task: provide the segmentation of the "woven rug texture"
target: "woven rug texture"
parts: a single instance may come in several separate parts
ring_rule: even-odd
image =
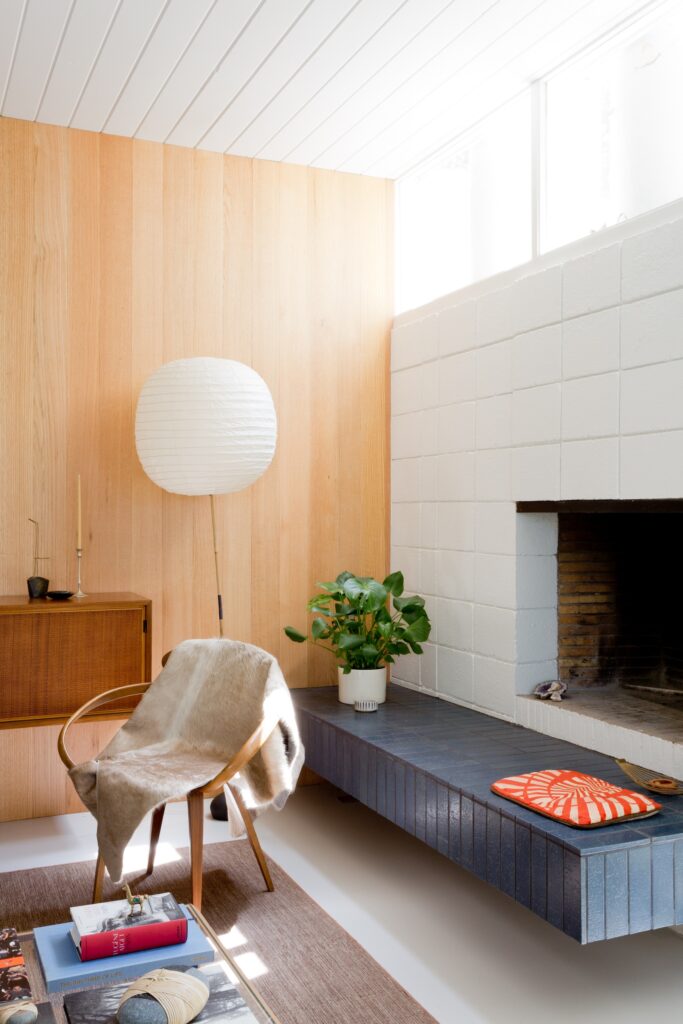
[[[203,914],[220,936],[236,925],[247,941],[232,952],[254,952],[267,969],[254,982],[283,1024],[435,1024],[434,1019],[274,862],[269,860],[276,892],[266,892],[250,847],[245,840],[204,846]],[[95,862],[81,862],[0,874],[0,926],[14,926],[18,931],[69,920],[69,907],[90,903]],[[135,887],[140,892],[172,892],[180,902],[191,902],[188,850],[180,850],[181,860],[156,867],[153,875]],[[120,892],[105,886],[104,899],[120,898]]]

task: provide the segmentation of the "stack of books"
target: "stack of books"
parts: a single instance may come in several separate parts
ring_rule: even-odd
[[[22,1002],[32,1001],[32,995],[25,962],[16,930],[10,927],[0,929],[0,1009],[6,1009],[10,1005],[18,1005]],[[51,1006],[47,1003],[37,1004],[38,1014],[37,1021],[41,1024],[54,1024],[55,1020]]]
[[[132,916],[127,900],[71,908],[72,922],[36,928],[33,935],[49,994],[71,992],[80,988],[118,982],[138,977],[154,968],[180,966],[196,966],[214,961],[214,949],[186,908],[178,904],[170,893],[147,897],[143,913]]]

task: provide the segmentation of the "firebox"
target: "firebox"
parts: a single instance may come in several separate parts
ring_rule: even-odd
[[[575,694],[582,689],[610,686],[625,688],[636,696],[683,709],[683,501],[598,501],[543,503],[519,503],[519,511],[552,511],[558,514],[558,674]]]

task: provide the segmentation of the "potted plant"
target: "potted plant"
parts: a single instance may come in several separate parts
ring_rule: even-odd
[[[404,580],[401,572],[394,572],[381,582],[371,578],[357,577],[349,572],[342,572],[333,582],[318,583],[321,591],[312,597],[307,604],[308,611],[315,615],[311,625],[310,638],[288,625],[283,631],[293,642],[302,643],[307,640],[330,651],[338,662],[339,702],[352,705],[356,700],[371,699],[383,704],[386,698],[386,668],[398,656],[410,653],[422,654],[422,644],[430,635],[431,626],[423,598],[415,595],[404,596]]]

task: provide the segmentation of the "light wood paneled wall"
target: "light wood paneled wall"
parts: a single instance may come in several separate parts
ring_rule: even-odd
[[[133,591],[153,598],[155,671],[162,653],[186,637],[216,635],[209,501],[162,493],[144,474],[135,455],[133,425],[136,400],[145,376],[166,361],[192,355],[224,356],[248,362],[265,378],[273,393],[280,423],[276,459],[262,479],[248,491],[217,499],[227,635],[262,645],[279,657],[290,685],[313,685],[333,680],[333,667],[322,652],[291,644],[281,636],[284,624],[305,625],[304,605],[315,583],[345,569],[379,576],[387,569],[388,517],[388,338],[392,299],[392,185],[384,180],[225,156],[6,119],[0,122],[0,466],[0,594],[21,594],[31,570],[31,516],[40,521],[45,573],[55,587],[72,587],[75,579],[76,473],[82,473],[84,512],[84,588],[90,592]]]

